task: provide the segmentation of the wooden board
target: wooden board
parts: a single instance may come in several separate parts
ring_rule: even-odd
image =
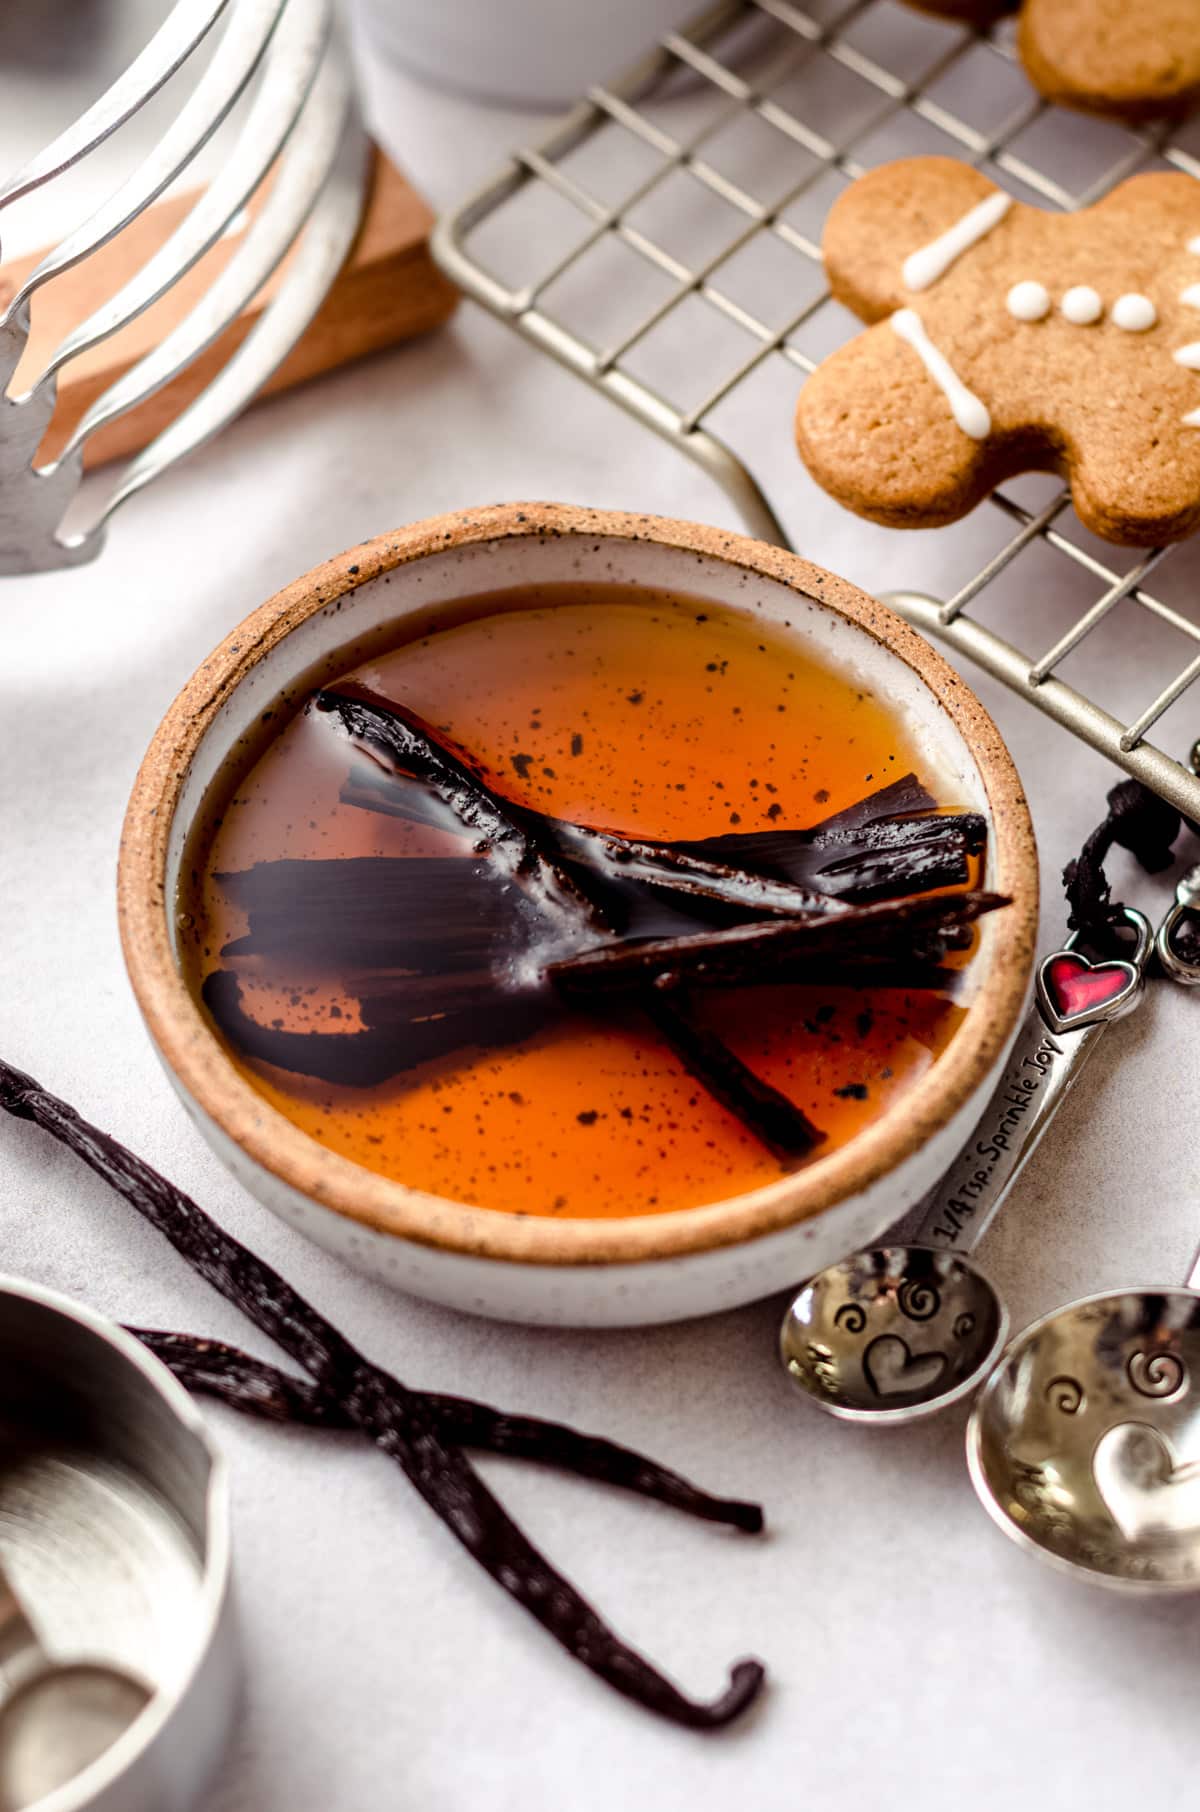
[[[458,293],[432,263],[427,245],[433,216],[425,202],[380,151],[376,152],[368,205],[355,247],[314,322],[262,392],[278,391],[439,325],[454,311]],[[61,339],[118,289],[168,237],[197,198],[195,191],[158,203],[91,258],[52,281],[34,296],[31,337],[11,390],[17,395],[27,387]],[[262,197],[262,190],[249,207],[238,232],[225,235],[163,298],[117,335],[80,356],[60,374],[58,405],[38,453],[38,463],[53,458],[83,414],[107,387],[164,338],[192,308],[233,254]],[[90,467],[140,450],[201,391],[246,336],[287,276],[287,260],[227,332],[180,376],[133,411],[101,430],[87,444],[84,463]],[[44,254],[0,265],[0,308]]]

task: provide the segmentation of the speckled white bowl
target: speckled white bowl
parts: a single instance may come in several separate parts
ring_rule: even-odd
[[[245,1185],[287,1221],[368,1274],[463,1310],[532,1323],[607,1326],[662,1322],[721,1310],[772,1293],[874,1239],[934,1184],[981,1110],[1017,1027],[1031,973],[1037,902],[1037,858],[1021,784],[996,729],[972,693],[926,642],[885,608],[841,580],[777,548],[699,525],[549,505],[495,506],[420,523],[352,550],[302,578],[256,611],[198,670],[164,718],[135,783],[122,840],[118,903],[126,962],[148,1028],[184,1101],[216,1151]],[[984,812],[991,825],[985,883],[1012,896],[1011,907],[984,920],[966,1017],[948,1048],[905,1096],[848,1146],[750,1193],[676,1213],[619,1219],[557,1220],[465,1206],[378,1176],[323,1147],[277,1112],[237,1073],[181,976],[174,943],[174,900],[186,839],[212,780],[269,701],[358,636],[439,603],[532,580],[554,582],[590,577],[697,593],[741,611],[787,617],[811,639],[814,652],[887,693],[963,806]]]

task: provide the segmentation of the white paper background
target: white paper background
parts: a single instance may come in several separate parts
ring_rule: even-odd
[[[1129,1603],[1058,1580],[1007,1545],[977,1508],[962,1464],[962,1413],[893,1434],[847,1431],[793,1402],[772,1355],[780,1302],[661,1332],[535,1333],[463,1319],[373,1287],[305,1244],[250,1199],[210,1156],[159,1072],[125,982],[114,923],[113,866],[128,787],[159,716],[202,656],[254,605],[318,559],[398,522],[488,499],[546,496],[734,523],[723,496],[676,454],[470,306],[441,334],[262,408],[120,515],[102,562],[74,573],[0,583],[0,1050],[158,1165],[285,1274],[372,1355],[410,1381],[573,1421],[642,1447],[712,1486],[762,1498],[772,1534],[758,1543],[514,1464],[484,1468],[532,1534],[623,1631],[696,1694],[717,1691],[729,1660],[753,1652],[769,1663],[771,1691],[737,1730],[708,1739],[665,1728],[596,1685],[485,1581],[385,1461],[346,1440],[252,1426],[216,1409],[210,1420],[233,1465],[237,1575],[246,1662],[245,1708],[211,1812],[329,1812],[329,1808],[650,1808],[665,1812],[776,1804],[1002,1809],[1030,1798],[1102,1808],[1178,1800],[1192,1786],[1198,1605]],[[1107,1039],[985,1251],[1017,1324],[1084,1289],[1182,1277],[1200,1222],[1195,1001],[1163,986]],[[71,1292],[114,1317],[250,1340],[247,1329],[123,1204],[37,1131],[0,1125],[0,1262],[5,1270]],[[5,51],[0,78],[0,166],[40,143],[160,8],[115,4],[25,8],[30,43]],[[376,70],[372,86],[382,134],[432,197],[447,202],[488,172],[529,119],[426,92]],[[1024,770],[1043,846],[1048,937],[1060,929],[1055,872],[1097,814],[1111,773],[1014,700],[982,686]],[[981,519],[929,549],[857,525],[780,466],[796,493],[805,553],[881,588],[995,537]],[[1067,607],[1051,566],[1024,605],[1026,627]],[[1144,643],[1117,627],[1113,660],[1121,684],[1137,679]],[[60,228],[52,204],[21,224],[25,244]],[[761,430],[782,445],[791,396]],[[1138,880],[1137,902],[1156,906],[1163,888]]]

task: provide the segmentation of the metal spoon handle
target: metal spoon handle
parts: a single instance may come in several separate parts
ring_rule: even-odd
[[[915,1237],[916,1244],[967,1251],[973,1249],[1004,1202],[1016,1180],[1072,1086],[1106,1025],[1132,1008],[1140,998],[1142,978],[1152,942],[1152,929],[1142,915],[1127,907],[1125,915],[1138,940],[1130,961],[1092,965],[1073,951],[1074,940],[1042,961],[1038,973],[1036,999],[1025,1019],[998,1084],[973,1135],[932,1198]]]
[[[1099,1022],[1071,1033],[1054,1034],[1036,1004],[1026,1017],[1000,1081],[972,1137],[937,1190],[915,1236],[915,1244],[970,1251],[981,1239],[1079,1074],[1105,1022]]]

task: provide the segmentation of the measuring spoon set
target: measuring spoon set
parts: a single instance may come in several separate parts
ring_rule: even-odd
[[[1200,1461],[1181,1457],[1200,1452],[1200,1252],[1183,1286],[1086,1297],[1040,1319],[1007,1344],[1008,1313],[994,1287],[969,1256],[997,1214],[1109,1023],[1136,1008],[1152,953],[1167,976],[1184,985],[1200,985],[1200,966],[1181,953],[1175,936],[1183,916],[1200,908],[1200,864],[1179,882],[1174,903],[1156,931],[1134,908],[1121,909],[1132,946],[1120,960],[1091,963],[1071,940],[1039,964],[1035,998],[987,1107],[968,1144],[926,1207],[913,1242],[859,1251],[808,1280],[787,1308],[780,1334],[780,1360],[796,1388],[833,1417],[873,1425],[907,1422],[946,1409],[982,1386],[967,1429],[967,1457],[971,1480],[986,1510],[1011,1539],[1060,1568],[1106,1584],[1159,1592],[1200,1589]]]

